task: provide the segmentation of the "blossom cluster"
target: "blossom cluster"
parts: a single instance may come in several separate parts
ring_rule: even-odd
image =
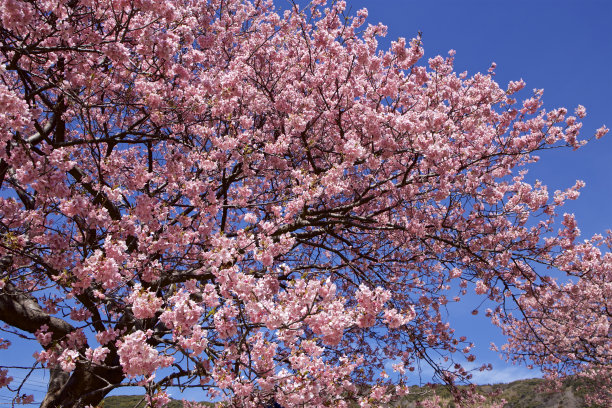
[[[271,0],[148,1],[144,0],[0,0],[0,318],[13,332],[26,333],[41,347],[33,362],[54,370],[53,389],[43,407],[97,405],[106,392],[123,385],[144,386],[151,407],[168,404],[167,386],[200,387],[213,399],[238,407],[261,407],[276,401],[284,407],[385,406],[405,394],[411,374],[427,363],[459,402],[481,403],[478,396],[457,386],[471,379],[470,364],[476,359],[470,339],[456,331],[445,310],[471,293],[491,305],[485,314],[510,337],[504,350],[514,362],[540,366],[551,378],[580,375],[607,391],[611,386],[612,234],[581,241],[580,224],[560,207],[578,198],[583,182],[551,194],[542,182],[529,182],[526,166],[538,160],[538,151],[560,147],[579,149],[585,108],[544,110],[543,91],[526,92],[522,79],[503,86],[494,81],[495,67],[473,75],[454,72],[454,51],[425,60],[422,38],[397,39],[382,51],[378,40],[387,27],[368,24],[366,9],[347,17],[347,2],[319,0],[279,13]],[[0,387],[12,378],[0,362]],[[603,391],[592,398],[601,405],[611,405]],[[599,139],[609,131],[604,125],[593,135]]]

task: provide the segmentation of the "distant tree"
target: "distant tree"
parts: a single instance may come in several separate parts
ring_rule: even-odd
[[[453,385],[471,378],[461,361],[474,361],[469,338],[457,337],[444,312],[471,290],[499,306],[487,313],[510,337],[510,355],[544,367],[551,375],[582,374],[597,380],[601,390],[610,390],[611,254],[599,251],[605,237],[578,243],[578,229],[572,215],[565,215],[557,232],[558,210],[565,200],[576,198],[581,184],[550,196],[544,185],[525,182],[524,166],[536,160],[535,152],[557,146],[579,147],[580,122],[563,108],[544,112],[539,91],[518,105],[513,95],[525,86],[521,80],[501,89],[490,73],[471,76],[453,73],[453,56],[429,59],[428,67],[416,65],[423,54],[420,38],[394,41],[389,51],[379,51],[376,37],[385,34],[383,25],[363,27],[367,11],[345,17],[345,2],[312,1],[304,10],[296,5],[279,16],[270,1],[210,0],[0,0],[0,318],[12,331],[39,342],[42,348],[32,363],[46,366],[51,376],[42,408],[96,405],[118,385],[143,385],[150,407],[167,404],[166,386],[198,387],[234,406],[258,407],[272,400],[284,407],[347,406],[352,400],[377,406],[402,393],[417,364],[430,364],[438,381]],[[572,278],[568,284],[556,283],[543,269],[549,266]],[[0,372],[0,386],[18,390],[5,367]],[[456,400],[470,398],[470,393],[452,387]],[[395,375],[383,372],[391,361]]]

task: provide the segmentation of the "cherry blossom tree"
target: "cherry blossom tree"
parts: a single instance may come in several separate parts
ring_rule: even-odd
[[[95,406],[114,388],[136,384],[145,388],[150,407],[164,406],[167,387],[196,388],[235,407],[261,407],[274,401],[282,407],[376,406],[402,395],[420,363],[433,367],[436,381],[448,384],[459,402],[478,400],[459,385],[471,377],[462,362],[475,360],[470,339],[456,335],[445,311],[473,291],[495,307],[486,313],[510,338],[505,352],[516,361],[542,366],[552,378],[582,374],[599,384],[599,402],[610,401],[611,367],[612,274],[609,237],[597,236],[582,243],[574,217],[559,211],[565,200],[576,199],[582,183],[550,195],[544,184],[526,182],[526,165],[537,160],[536,152],[561,145],[577,149],[584,108],[544,111],[539,90],[518,103],[515,94],[525,86],[521,80],[500,88],[490,72],[472,76],[453,72],[453,52],[422,62],[421,38],[395,40],[388,51],[379,51],[377,40],[386,27],[366,25],[367,10],[347,17],[344,1],[318,1],[280,13],[265,0],[0,0],[0,318],[8,331],[41,344],[32,365],[48,369],[50,380],[42,408]],[[16,391],[16,402],[27,402],[8,368],[0,366],[0,386]]]

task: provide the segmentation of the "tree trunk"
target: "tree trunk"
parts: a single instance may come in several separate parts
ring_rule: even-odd
[[[84,364],[78,364],[76,368],[71,374],[64,372],[60,369],[56,368],[51,370],[51,378],[49,382],[49,387],[46,395],[40,406],[42,408],[83,408],[89,405],[94,406],[99,405],[102,400],[116,385],[121,383],[124,377],[117,357],[115,354],[115,364],[110,364],[112,368],[97,366],[96,367]],[[104,363],[108,363],[108,359]]]
[[[124,377],[116,350],[112,347],[103,365],[93,365],[87,362],[78,362],[75,369],[72,373],[65,372],[58,367],[49,368],[50,378],[47,393],[40,408],[83,408],[89,405],[95,406],[99,404],[107,393],[123,381]],[[74,327],[64,320],[51,316],[42,309],[35,298],[28,294],[20,291],[12,283],[6,283],[4,288],[0,290],[0,320],[23,331],[34,333],[43,325],[47,325],[52,333],[53,342],[65,339],[66,335],[74,331]],[[79,351],[83,353],[86,347]]]

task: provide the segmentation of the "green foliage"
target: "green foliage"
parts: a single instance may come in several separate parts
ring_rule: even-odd
[[[503,398],[506,402],[504,408],[605,408],[598,406],[588,406],[584,403],[585,387],[584,380],[575,380],[571,379],[564,382],[562,389],[555,391],[546,390],[546,381],[539,379],[528,379],[516,381],[506,384],[480,385],[476,387],[476,392],[487,397],[487,403],[497,402]],[[436,395],[442,399],[442,405],[446,408],[456,408],[451,394],[447,387],[438,385],[418,387],[414,386],[410,388],[410,393],[398,401],[392,402],[391,407],[396,408],[418,408],[418,403]],[[138,395],[131,395],[127,396],[115,396],[107,397],[100,408],[146,408],[144,396]],[[183,408],[182,401],[173,400],[167,407],[172,408]],[[215,403],[203,402],[206,406],[214,407]],[[576,391],[579,385],[583,391]]]
[[[113,396],[105,398],[101,406],[103,408],[146,408],[146,402],[143,395],[127,395],[123,396]],[[183,408],[183,402],[176,400],[172,400],[166,408]],[[211,406],[215,406],[212,403]]]
[[[502,399],[506,401],[505,408],[602,408],[604,407],[588,406],[584,403],[584,393],[576,392],[576,385],[574,380],[569,380],[564,383],[562,389],[554,391],[546,389],[547,382],[541,379],[529,379],[516,381],[506,384],[482,385],[476,386],[476,392],[486,397],[486,402],[477,408],[487,407],[494,402],[498,402]],[[456,408],[455,403],[447,387],[436,385],[435,386],[411,387],[409,394],[391,405],[394,408],[419,408],[419,403],[436,395],[441,398],[441,406],[447,408]]]

